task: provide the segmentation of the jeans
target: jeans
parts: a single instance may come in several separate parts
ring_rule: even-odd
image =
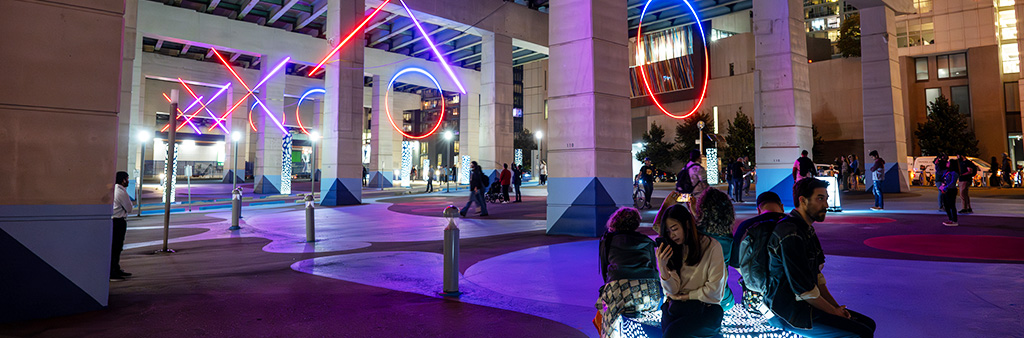
[[[651,197],[653,190],[653,182],[647,182],[645,181],[643,185],[645,201],[646,205],[650,205]]]
[[[960,193],[960,196],[963,202],[964,208],[970,210],[971,206],[969,194],[969,188],[972,182],[968,181],[961,180],[958,184],[958,188]]]
[[[956,208],[956,198],[958,193],[958,189],[954,187],[949,187],[946,192],[940,192],[940,198],[942,198],[942,203],[943,207],[946,212],[948,219],[953,222],[958,222],[958,216]]]
[[[125,218],[113,218],[112,221],[113,226],[111,255],[110,274],[111,277],[118,276],[121,270],[119,263],[120,257],[122,251],[126,233],[127,223]]]
[[[777,316],[768,320],[769,325],[809,338],[841,338],[852,337],[871,338],[876,328],[875,322],[870,318],[864,315],[854,311],[848,310],[851,315],[849,319],[825,313],[815,309],[813,311],[813,321],[811,329],[802,329],[793,327]]]
[[[875,199],[875,207],[884,209],[884,203],[883,194],[880,187],[883,181],[874,181],[873,184],[872,191],[874,195]]]
[[[667,299],[662,306],[662,331],[665,337],[704,337],[717,336],[722,324],[724,312],[720,304],[709,304],[696,300],[680,301]]]
[[[484,199],[484,192],[480,190],[471,191],[469,198],[465,207],[461,210],[461,215],[465,216],[473,202],[476,202],[481,209],[481,214],[488,214],[485,200]]]
[[[510,199],[509,190],[510,192],[510,186],[508,185],[501,185],[501,187],[502,197],[505,202],[508,202]]]
[[[732,189],[734,201],[739,202],[743,202],[743,178],[739,178],[737,179],[733,179],[730,186],[734,187]]]
[[[516,184],[514,185],[515,195],[515,200],[521,202],[521,197],[522,197],[520,188],[521,186],[521,184]]]

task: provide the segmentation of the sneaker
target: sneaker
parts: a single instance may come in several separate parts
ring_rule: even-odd
[[[960,214],[969,214],[974,213],[969,209],[963,209],[958,212]]]
[[[461,212],[460,210],[460,214],[462,217],[466,217],[467,213],[466,214],[466,210],[462,210]]]
[[[483,213],[478,216],[485,217],[490,215],[486,213],[485,213]]]
[[[130,277],[134,274],[123,271],[125,270],[120,270],[119,272],[121,276],[126,277]]]
[[[117,276],[110,276],[109,281],[114,282],[125,281],[126,279],[125,277],[120,275],[115,275]]]
[[[869,209],[877,211],[882,210],[883,210],[883,208],[877,207],[872,207]]]
[[[970,215],[971,214],[973,213],[973,209],[972,208],[968,208],[967,211]]]
[[[954,227],[958,226],[958,224],[957,222],[947,221],[942,224],[948,227]]]

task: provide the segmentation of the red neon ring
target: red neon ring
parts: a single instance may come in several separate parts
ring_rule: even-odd
[[[389,105],[385,103],[386,114],[390,123],[394,129],[404,136],[411,139],[422,139],[430,136],[438,130],[444,119],[445,107],[443,91],[436,78],[426,71],[419,68],[411,67],[401,70],[392,77],[385,92],[385,102],[388,102],[389,93],[392,88],[395,81],[398,77],[408,72],[414,72],[423,74],[432,80],[441,95],[441,114],[438,121],[428,133],[420,136],[413,136],[406,133],[397,126],[393,120],[390,110]]]
[[[248,112],[248,121],[251,128],[254,132],[258,132],[258,130],[254,124],[252,118],[252,112],[258,103],[258,102],[253,104],[250,108]],[[281,125],[285,125],[284,124],[286,120],[286,114],[282,111],[282,116]]]
[[[638,65],[645,88],[650,98],[654,103],[658,109],[668,116],[677,119],[684,119],[690,117],[699,109],[703,102],[707,89],[709,78],[709,56],[708,48],[701,24],[696,12],[687,0],[682,0],[690,10],[696,20],[696,24],[701,32],[701,39],[703,43],[704,63],[704,78],[701,93],[697,103],[689,112],[683,115],[676,115],[669,112],[657,99],[648,81],[643,65]],[[644,16],[648,6],[652,0],[648,0],[641,14],[637,32],[637,50],[641,52],[641,33]]]

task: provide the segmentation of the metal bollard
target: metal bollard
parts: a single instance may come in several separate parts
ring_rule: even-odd
[[[305,197],[306,225],[306,242],[315,242],[314,229],[314,204],[312,195],[308,195]]]
[[[459,266],[458,262],[459,248],[459,241],[460,231],[457,227],[454,220],[459,214],[458,208],[453,205],[449,205],[444,211],[443,215],[450,221],[444,231],[444,246],[443,251],[444,255],[443,262],[444,266],[443,271],[443,289],[442,296],[451,297],[456,297],[460,295],[459,288]]]
[[[239,218],[241,217],[241,189],[239,188],[232,192],[232,206],[231,227],[229,227],[229,230],[240,230],[239,222]]]

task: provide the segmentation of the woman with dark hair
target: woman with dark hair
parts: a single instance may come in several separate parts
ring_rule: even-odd
[[[735,214],[733,204],[725,193],[715,188],[709,188],[702,193],[697,200],[695,212],[697,216],[697,229],[703,234],[715,239],[721,245],[723,258],[726,262],[730,261],[734,238],[732,232],[732,226],[735,220]],[[736,304],[731,290],[727,285],[724,289],[721,304],[724,311],[728,311]],[[725,278],[728,279],[728,271],[725,271]]]
[[[641,216],[637,208],[623,207],[612,214],[606,224],[608,232],[601,238],[599,251],[602,276],[606,284],[599,289],[600,298],[596,304],[602,318],[601,337],[620,337],[621,315],[641,319],[656,317],[643,315],[657,311],[662,299],[662,293],[655,262],[655,243],[647,236],[636,231],[640,225]],[[657,326],[657,321],[644,324]]]
[[[679,337],[712,336],[717,335],[721,327],[724,311],[720,305],[726,284],[724,259],[721,244],[697,230],[697,223],[687,208],[682,205],[672,205],[658,218],[662,222],[658,239],[657,262],[662,286],[668,299],[662,306],[662,330],[665,337]]]

